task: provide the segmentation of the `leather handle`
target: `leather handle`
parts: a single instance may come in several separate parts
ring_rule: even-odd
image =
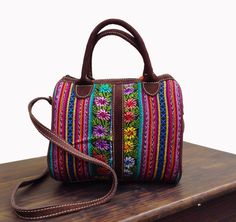
[[[76,83],[79,84],[84,85],[89,84],[93,84],[92,80],[88,77],[92,75],[90,73],[91,56],[95,45],[97,41],[96,40],[98,34],[101,29],[108,25],[113,24],[121,26],[131,33],[133,36],[135,40],[136,44],[139,48],[144,62],[146,71],[143,75],[143,81],[149,82],[150,81],[155,81],[156,77],[153,71],[150,59],[145,45],[141,37],[137,31],[130,25],[124,21],[123,20],[115,19],[109,19],[102,22],[95,27],[90,36],[87,44],[84,56],[83,64],[82,68],[81,79]]]
[[[96,41],[93,47],[97,44],[98,41],[104,37],[111,35],[117,36],[123,39],[129,43],[134,47],[140,52],[140,50],[136,43],[135,38],[133,36],[126,32],[118,29],[107,29],[107,30],[100,32],[97,36]],[[92,75],[92,53],[90,59],[89,57],[90,64],[90,68],[88,73],[88,77],[92,80],[94,80],[93,76]],[[145,72],[145,67],[143,72],[144,74]],[[94,50],[94,49],[95,48],[91,49]]]
[[[36,208],[27,208],[18,206],[15,201],[16,197],[17,190],[22,187],[35,183],[39,182],[48,175],[48,169],[41,175],[33,179],[25,180],[19,183],[15,188],[12,193],[11,200],[11,204],[17,215],[22,218],[30,220],[34,220],[48,218],[79,211],[79,210],[93,206],[99,205],[108,201],[113,197],[117,189],[117,185],[118,181],[115,171],[107,164],[95,158],[89,156],[77,150],[63,139],[61,138],[50,130],[37,120],[35,116],[32,113],[32,108],[35,103],[40,100],[45,100],[52,104],[52,100],[51,97],[47,98],[43,97],[38,97],[40,98],[36,98],[30,102],[28,108],[30,117],[34,125],[41,134],[48,139],[65,151],[76,157],[93,164],[101,166],[107,169],[110,173],[112,177],[112,184],[111,188],[107,194],[102,197],[89,201],[60,204],[50,205],[42,207]]]

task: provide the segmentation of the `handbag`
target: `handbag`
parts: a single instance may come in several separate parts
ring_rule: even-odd
[[[182,174],[182,154],[184,123],[183,118],[183,103],[181,89],[177,81],[170,75],[166,74],[158,76],[154,74],[149,56],[142,38],[134,28],[124,21],[117,19],[108,19],[97,25],[90,35],[85,51],[82,69],[81,78],[79,79],[67,75],[58,81],[54,89],[53,96],[48,98],[40,97],[31,101],[28,107],[31,120],[39,132],[50,141],[47,155],[48,169],[36,178],[20,182],[13,191],[11,199],[11,204],[17,215],[22,218],[31,220],[42,219],[69,213],[108,202],[114,195],[117,189],[118,181],[146,181],[159,183],[178,184]],[[20,188],[40,181],[49,174],[54,179],[66,182],[79,182],[93,180],[108,180],[112,177],[112,184],[108,193],[104,196],[90,201],[51,205],[38,208],[29,208],[18,206],[15,200],[16,191]],[[109,35],[114,35],[122,38],[136,48],[142,56],[144,63],[143,74],[141,78],[111,79],[103,79],[95,80],[92,75],[92,53],[97,42],[102,38]],[[32,112],[33,105],[40,100],[45,100],[52,105],[52,115],[51,130],[38,121]],[[116,29],[109,29],[101,31],[104,27],[111,24],[122,26],[127,32]]]

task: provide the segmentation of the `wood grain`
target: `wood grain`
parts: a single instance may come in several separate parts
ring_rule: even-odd
[[[164,185],[151,183],[120,183],[118,187],[118,192],[111,202],[103,205],[80,211],[81,212],[46,220],[49,221],[145,221],[152,221],[166,217],[166,221],[171,215],[183,212],[187,209],[191,210],[196,207],[198,203],[204,204],[228,194],[232,197],[236,191],[236,155],[231,154],[200,146],[185,142],[183,150],[183,176],[180,182],[177,186]],[[68,184],[61,183],[48,178],[43,183],[37,184],[21,190],[18,195],[18,203],[24,206],[41,206],[54,203],[63,203],[81,200],[86,200],[103,195],[109,188],[108,182],[92,182]],[[17,218],[11,209],[9,200],[11,192],[16,183],[24,178],[39,174],[46,166],[46,158],[42,157],[28,160],[14,162],[0,165],[0,221],[24,221]]]

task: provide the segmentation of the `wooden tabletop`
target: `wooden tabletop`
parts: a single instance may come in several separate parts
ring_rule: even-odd
[[[123,183],[119,184],[117,194],[109,203],[98,206],[75,213],[51,219],[47,219],[47,221],[134,221],[155,220],[180,211],[211,199],[236,191],[236,155],[231,154],[200,146],[185,142],[183,149],[183,175],[180,183],[176,186],[169,186],[150,183]],[[102,195],[109,189],[109,185],[105,182],[94,182],[67,184],[61,183],[48,178],[45,182],[22,189],[17,197],[18,203],[24,206],[41,206],[54,203],[71,202],[81,200],[87,200]],[[11,192],[16,183],[24,178],[30,177],[40,173],[46,166],[46,157],[32,159],[3,164],[0,165],[0,221],[24,221],[17,218],[11,208],[9,202]]]

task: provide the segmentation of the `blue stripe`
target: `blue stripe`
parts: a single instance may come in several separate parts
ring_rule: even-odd
[[[142,94],[142,87],[141,82],[138,82],[138,98],[139,114],[139,123],[138,140],[138,149],[137,164],[137,168],[136,177],[138,178],[140,175],[141,160],[142,148],[142,140],[143,124],[143,111]]]
[[[92,113],[93,109],[94,95],[95,90],[96,86],[96,84],[94,84],[92,93],[91,94],[89,108],[89,112],[88,129],[88,152],[89,156],[92,156],[92,151],[91,147],[92,143]],[[89,164],[91,163],[87,164],[89,165],[89,175],[92,176],[94,175],[94,169],[93,164]]]
[[[67,136],[67,142],[72,145],[73,129],[73,114],[74,110],[75,94],[73,88],[72,90],[69,102],[68,116],[68,120],[67,125],[68,123]],[[75,177],[73,165],[73,156],[70,154],[68,154],[68,166],[71,178],[73,179],[71,180],[75,180]]]
[[[160,109],[160,141],[158,162],[158,170],[156,178],[158,180],[160,180],[162,172],[164,160],[165,143],[166,135],[166,109],[165,105],[164,88],[164,83],[162,80],[159,93]]]

